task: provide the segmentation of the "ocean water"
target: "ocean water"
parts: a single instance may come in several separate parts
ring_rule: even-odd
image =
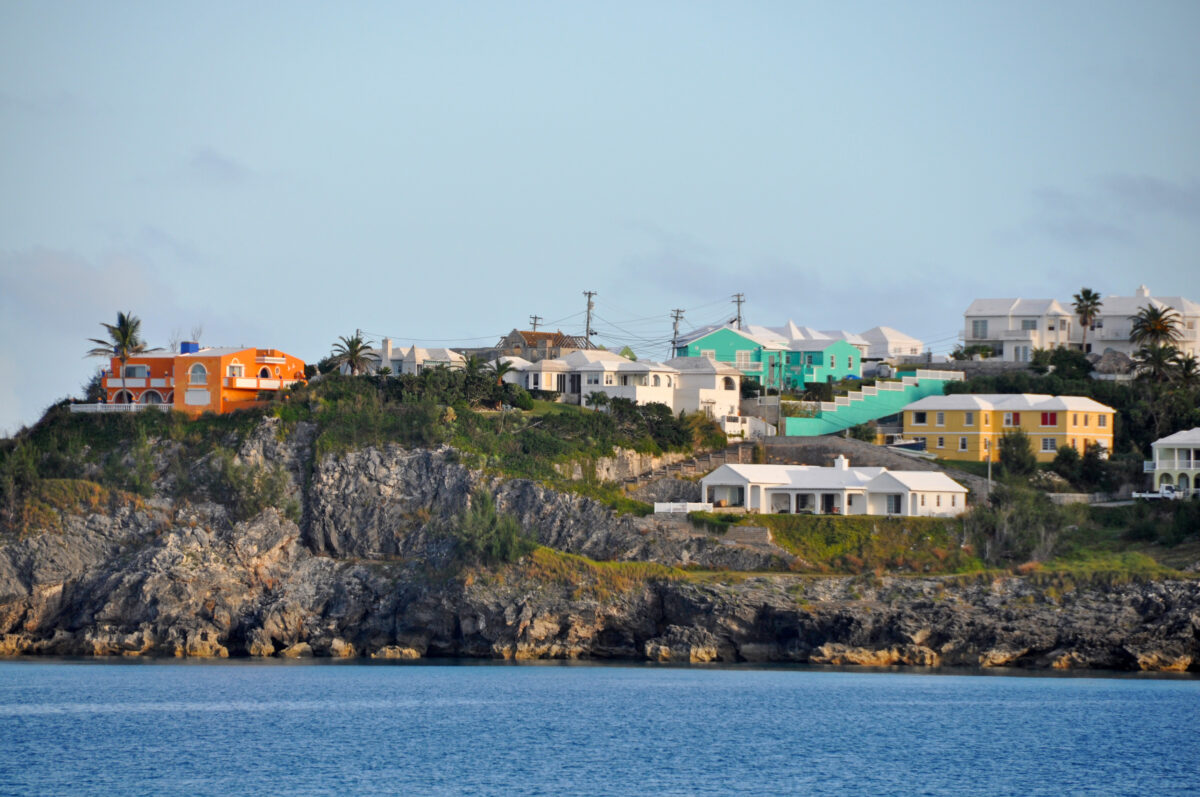
[[[125,663],[23,660],[0,662],[0,794],[520,794],[524,795],[767,794],[1041,795],[1090,794],[1154,795],[1200,793],[1200,680],[1185,678],[1075,677],[741,668],[564,665],[296,663],[274,661]]]

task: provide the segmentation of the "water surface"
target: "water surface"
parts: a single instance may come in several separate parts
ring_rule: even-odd
[[[20,660],[0,663],[0,794],[221,794],[240,793],[397,794],[769,794],[802,793],[921,794],[1200,794],[1200,680],[1156,678],[1026,677],[780,669],[619,666],[388,665],[261,662],[124,663]]]

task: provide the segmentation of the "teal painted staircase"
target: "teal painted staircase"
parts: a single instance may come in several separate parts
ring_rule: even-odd
[[[877,382],[874,386],[864,387],[845,396],[839,396],[832,402],[821,402],[817,417],[786,417],[780,434],[790,436],[818,436],[840,432],[853,426],[898,413],[905,406],[929,395],[941,395],[947,382],[964,380],[962,372],[933,370],[919,370],[912,376],[904,376],[900,379]]]

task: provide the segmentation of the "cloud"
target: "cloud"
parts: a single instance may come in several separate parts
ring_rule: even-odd
[[[194,154],[189,163],[192,173],[209,182],[226,185],[236,185],[244,183],[250,179],[253,173],[250,169],[233,159],[211,148],[206,147],[199,150]]]
[[[1126,215],[1119,212],[1105,193],[1095,189],[1087,193],[1073,192],[1055,186],[1042,186],[1031,191],[1031,213],[1018,228],[1004,233],[999,238],[1008,241],[1037,238],[1080,250],[1090,250],[1104,246],[1127,246],[1136,243],[1138,239],[1134,231],[1125,223]]]
[[[1178,183],[1146,175],[1124,175],[1111,175],[1103,181],[1104,188],[1122,209],[1129,213],[1150,214],[1169,214],[1191,219],[1200,219],[1200,181],[1194,180],[1188,183]]]

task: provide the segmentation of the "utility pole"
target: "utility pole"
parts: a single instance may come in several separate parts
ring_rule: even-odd
[[[737,307],[737,312],[735,320],[737,329],[742,331],[742,313],[741,308],[744,301],[744,294],[739,292],[733,295],[733,301]]]
[[[538,327],[538,323],[543,320],[541,316],[537,315],[530,315],[530,319],[532,327],[532,331],[536,332]]]
[[[587,298],[585,336],[589,346],[594,332],[591,325],[592,312],[594,308],[594,303],[592,299],[596,295],[596,291],[584,291],[583,293]]]
[[[676,356],[679,323],[683,316],[685,310],[679,309],[671,310],[673,322],[673,332],[670,355],[669,359]]]

